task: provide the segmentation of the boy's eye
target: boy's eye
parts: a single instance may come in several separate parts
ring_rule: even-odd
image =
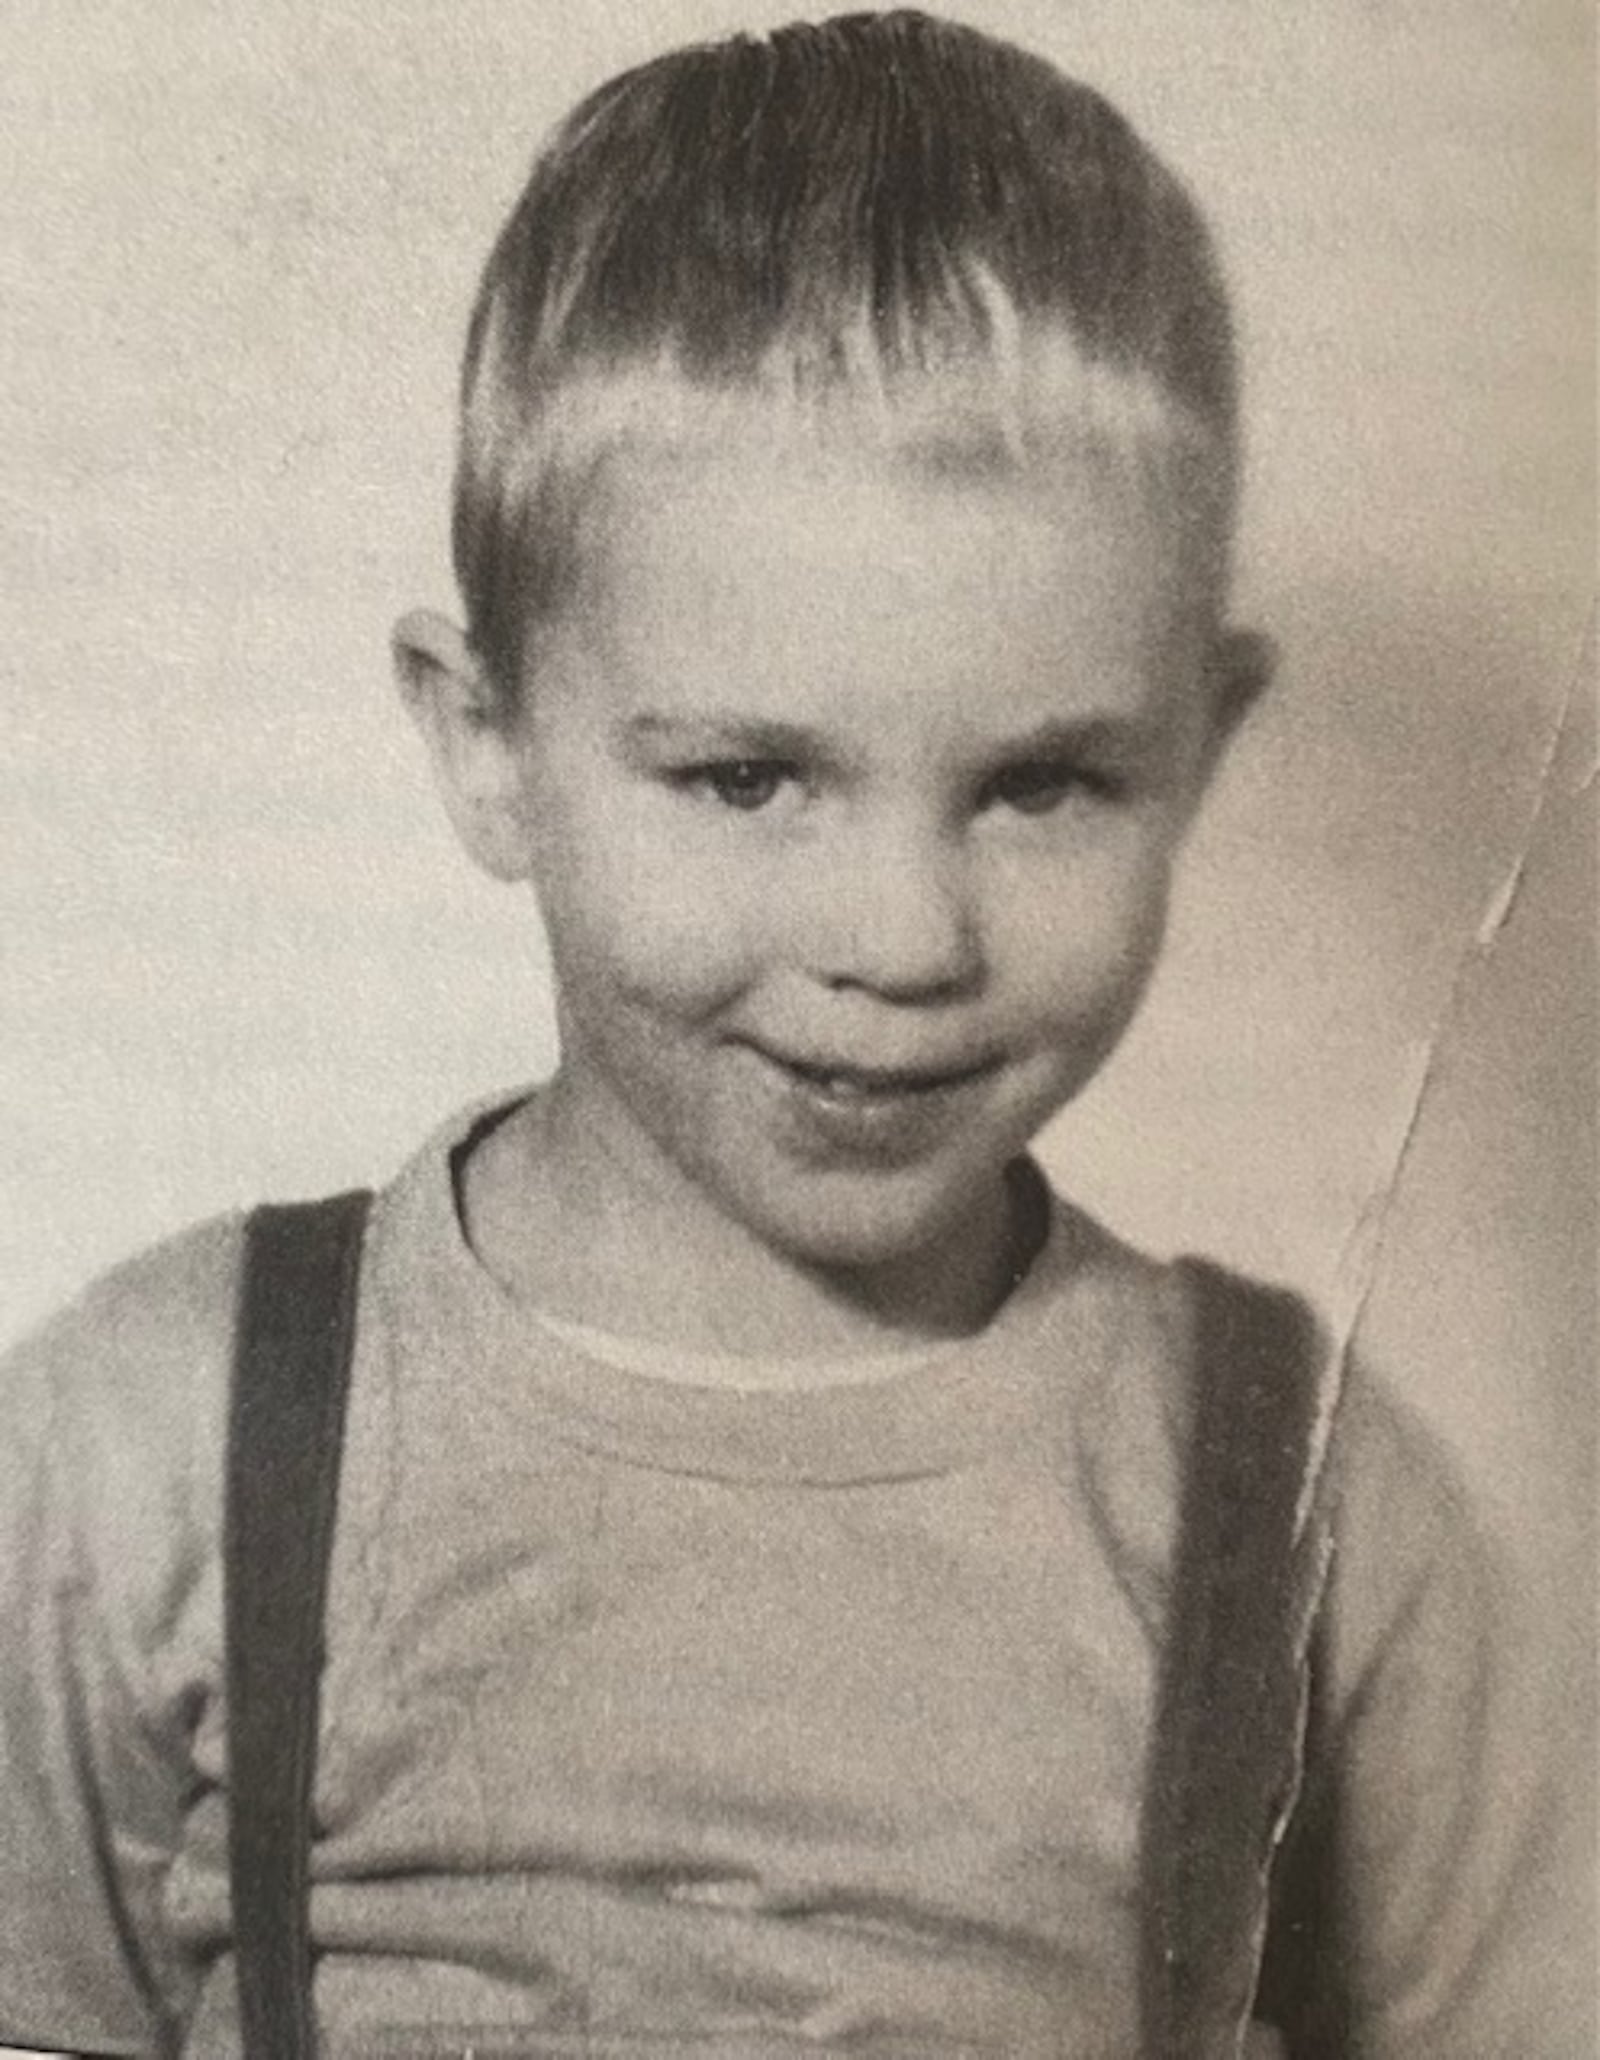
[[[725,807],[744,812],[756,812],[767,807],[797,775],[794,767],[777,760],[731,759],[690,768],[679,776],[681,784],[708,792]]]
[[[1109,780],[1078,765],[1063,761],[1028,761],[1000,769],[985,782],[979,795],[979,807],[1003,806],[1018,814],[1035,816],[1050,813],[1076,793],[1104,797],[1112,791]]]

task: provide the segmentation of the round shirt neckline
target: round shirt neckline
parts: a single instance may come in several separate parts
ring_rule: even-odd
[[[506,1413],[505,1434],[526,1437],[531,1413],[545,1431],[570,1445],[642,1468],[728,1481],[848,1484],[946,1474],[1039,1437],[1046,1411],[1059,1422],[1059,1385],[1069,1370],[1041,1365],[1049,1356],[1032,1348],[1041,1325],[1091,1265],[1097,1244],[1093,1224],[1061,1201],[1029,1161],[1047,1219],[1030,1268],[986,1326],[970,1338],[908,1353],[905,1371],[875,1368],[861,1380],[804,1388],[748,1388],[659,1377],[594,1356],[513,1297],[475,1254],[460,1217],[455,1172],[463,1153],[529,1098],[531,1090],[475,1105],[434,1136],[397,1186],[396,1203],[417,1222],[424,1246],[439,1255],[440,1273],[425,1290],[441,1298],[431,1317],[474,1343],[474,1388]]]

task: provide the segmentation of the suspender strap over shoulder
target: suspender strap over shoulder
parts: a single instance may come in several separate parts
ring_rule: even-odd
[[[1193,1411],[1144,1804],[1141,1992],[1146,2060],[1204,2060],[1236,2053],[1254,1993],[1267,1924],[1270,1866],[1299,1788],[1309,1692],[1312,1629],[1327,1563],[1326,1529],[1316,1490],[1337,1371],[1304,1302],[1193,1261]]]
[[[1269,1867],[1299,1785],[1311,1666],[1311,1634],[1326,1565],[1326,1533],[1315,1490],[1335,1381],[1308,1310],[1299,1300],[1194,1263],[1194,1422],[1186,1467],[1142,1826],[1141,2001],[1145,2060],[1204,2060],[1237,2053],[1267,1930]],[[247,1228],[227,1457],[225,1568],[231,1879],[240,2022],[246,2060],[313,2060],[309,1866],[323,1627],[363,1232],[371,1197],[365,1191],[253,1213]],[[1301,1961],[1321,1924],[1297,1914]],[[1294,2052],[1342,2050],[1324,2036]]]
[[[259,1208],[247,1222],[229,1431],[224,1531],[231,1886],[241,2032],[247,2060],[309,2060],[314,2051],[308,1918],[309,1856],[323,1622],[363,1231],[371,1197],[363,1190],[312,1203]]]

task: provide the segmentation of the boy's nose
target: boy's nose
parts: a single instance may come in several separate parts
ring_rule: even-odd
[[[898,1001],[949,999],[970,991],[982,973],[981,929],[964,855],[936,837],[881,832],[850,839],[833,865],[818,866],[809,886],[812,971],[829,986],[858,988]]]

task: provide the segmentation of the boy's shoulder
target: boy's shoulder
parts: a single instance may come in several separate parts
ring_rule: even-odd
[[[51,1594],[80,1592],[88,1607],[79,1618],[92,1645],[105,1644],[120,1679],[145,1682],[157,1655],[171,1652],[175,1626],[197,1592],[216,1593],[209,1574],[221,1525],[221,1468],[244,1217],[236,1212],[206,1220],[114,1266],[0,1360],[0,1557],[7,1569],[0,1583],[7,1615]]]
[[[115,1473],[113,1510],[120,1517],[130,1512],[137,1482],[216,1474],[224,1441],[250,1211],[241,1207],[193,1223],[105,1269],[59,1311],[0,1355],[0,1409],[7,1424],[7,1446],[21,1465],[33,1467],[41,1445],[54,1455],[53,1465],[91,1475]],[[447,1242],[452,1224],[451,1154],[485,1122],[490,1104],[473,1104],[430,1133],[376,1193],[367,1250],[393,1275],[415,1270],[431,1248]]]
[[[1363,1350],[1360,1335],[1346,1336],[1309,1290],[1188,1251],[1171,1257],[1149,1252],[1083,1210],[1052,1185],[1053,1248],[1060,1323],[1079,1326],[1096,1305],[1121,1336],[1111,1357],[1118,1409],[1132,1407],[1136,1362],[1144,1361],[1155,1406],[1170,1435],[1185,1443],[1193,1427],[1199,1390],[1226,1375],[1225,1354],[1241,1346],[1267,1352],[1266,1377],[1298,1377],[1314,1390],[1325,1421],[1318,1439],[1318,1457],[1326,1459],[1331,1501],[1350,1514],[1358,1503],[1380,1509],[1400,1496],[1414,1511],[1465,1516],[1473,1494],[1443,1433],[1407,1398],[1402,1384]]]
[[[5,1356],[8,1422],[16,1431],[44,1425],[74,1441],[98,1425],[107,1445],[137,1450],[186,1444],[197,1414],[208,1415],[208,1398],[225,1394],[244,1238],[245,1212],[231,1211],[200,1221],[110,1266],[51,1318],[20,1340]]]
[[[1185,1479],[1195,1465],[1205,1390],[1220,1382],[1231,1397],[1240,1391],[1228,1353],[1241,1347],[1265,1353],[1258,1380],[1268,1424],[1279,1409],[1285,1458],[1298,1451],[1335,1542],[1332,1586],[1363,1656],[1430,1580],[1466,1590],[1490,1581],[1505,1547],[1479,1492],[1461,1465],[1446,1434],[1407,1398],[1403,1385],[1344,1334],[1311,1297],[1277,1282],[1197,1256],[1159,1257],[1128,1242],[1053,1192],[1055,1288],[1051,1334],[1062,1352],[1076,1350],[1086,1331],[1100,1333],[1099,1376],[1075,1394],[1074,1440],[1093,1465],[1099,1491],[1116,1504],[1135,1495],[1161,1503],[1169,1535]]]
[[[231,1369],[250,1209],[237,1208],[197,1221],[105,1268],[60,1310],[0,1354],[16,1409],[22,1389],[44,1379],[57,1418],[84,1403],[146,1429],[135,1441],[146,1443],[200,1409],[206,1415],[221,1411]],[[438,1233],[438,1219],[449,1214],[450,1153],[483,1124],[489,1104],[474,1104],[431,1133],[376,1192],[372,1240],[385,1245]]]
[[[1270,1421],[1281,1406],[1286,1423],[1296,1407],[1328,1408],[1342,1369],[1330,1332],[1311,1300],[1291,1287],[1190,1252],[1167,1256],[1144,1249],[1090,1214],[1051,1184],[1051,1234],[1038,1262],[1039,1282],[1025,1284],[1050,1311],[1046,1332],[1053,1349],[1068,1359],[1091,1358],[1096,1375],[1073,1391],[1079,1444],[1101,1445],[1153,1462],[1156,1446],[1165,1449],[1174,1491],[1207,1407],[1226,1409],[1252,1390],[1259,1415]]]

